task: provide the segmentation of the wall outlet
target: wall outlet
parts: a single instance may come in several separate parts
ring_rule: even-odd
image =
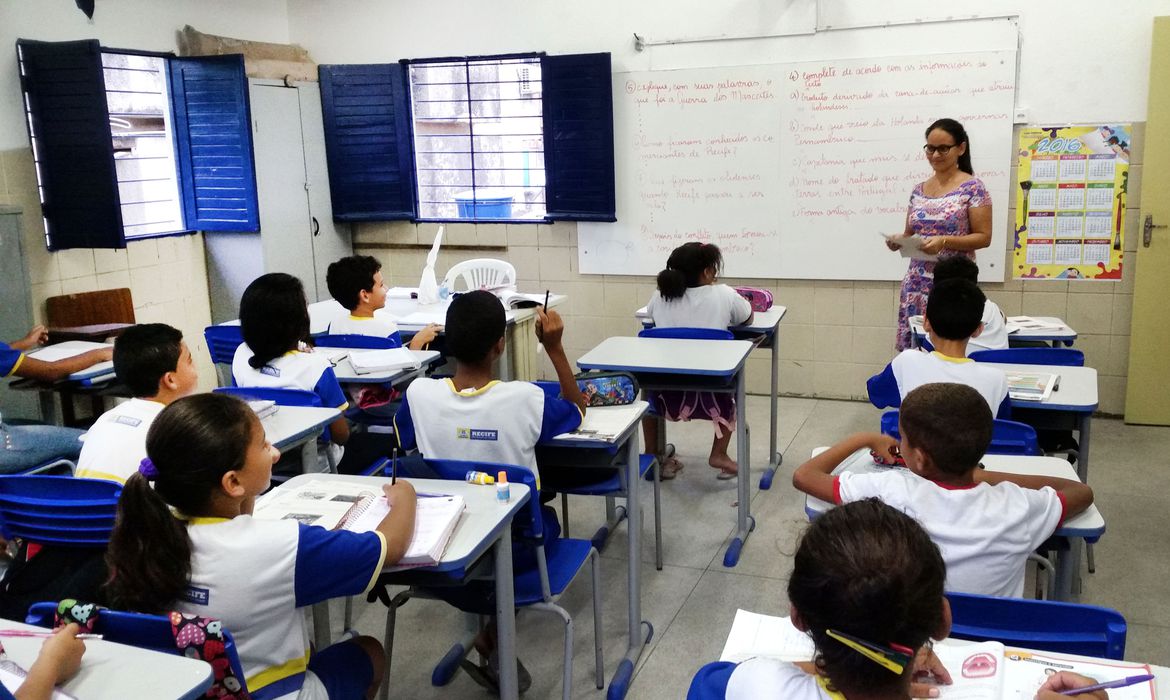
[[[1029,111],[1025,108],[1018,108],[1014,111],[1013,120],[1014,124],[1026,124],[1029,120]]]

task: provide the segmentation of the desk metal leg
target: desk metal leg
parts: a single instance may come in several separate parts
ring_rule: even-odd
[[[1078,428],[1079,446],[1077,460],[1077,468],[1078,476],[1083,483],[1088,484],[1089,462],[1092,414],[1087,412],[1079,415]]]
[[[1079,602],[1079,572],[1084,540],[1079,537],[1069,537],[1069,551],[1059,552],[1056,567],[1056,575],[1054,599],[1063,602]]]
[[[639,439],[635,433],[628,441],[626,462],[628,549],[628,646],[626,654],[619,664],[607,690],[607,700],[619,700],[627,694],[635,667],[644,647],[650,640],[653,634],[653,628],[649,622],[641,619],[640,583],[642,516],[639,494],[642,480],[640,476]]]
[[[746,369],[742,369],[737,376],[736,387],[736,398],[737,414],[736,429],[737,435],[738,489],[737,534],[730,542],[723,561],[724,567],[733,567],[737,564],[743,546],[750,532],[754,530],[755,522],[750,513],[750,451],[747,428],[745,393],[745,385]]]
[[[782,463],[783,456],[778,450],[778,369],[779,365],[778,352],[779,333],[775,328],[771,338],[771,373],[769,462],[762,472],[760,479],[759,487],[762,491],[770,489],[776,471]]]
[[[301,445],[301,467],[302,473],[314,473],[318,472],[317,451],[316,438],[308,440]]]
[[[516,639],[513,570],[510,527],[505,527],[494,548],[494,567],[496,602],[497,644],[499,668],[500,698],[504,700],[518,700],[519,696],[517,675],[516,652]],[[538,494],[532,493],[530,497],[535,498]]]
[[[318,652],[328,647],[331,642],[331,620],[328,600],[312,605],[312,612],[314,627],[314,642]]]

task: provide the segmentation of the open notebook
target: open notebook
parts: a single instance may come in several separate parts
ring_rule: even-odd
[[[1031,373],[1008,371],[1006,373],[1009,389],[1009,397],[1015,400],[1034,401],[1040,402],[1049,398],[1054,390],[1058,385],[1059,374],[1035,372]]]
[[[295,489],[277,489],[258,502],[253,515],[262,519],[294,519],[305,524],[357,532],[372,532],[390,511],[390,505],[380,489],[353,482],[313,480]],[[404,568],[434,565],[440,561],[465,509],[465,501],[461,495],[420,495],[417,500],[414,532],[406,553],[395,568]]]
[[[952,676],[953,684],[940,687],[940,697],[946,700],[1031,700],[1050,672],[1068,670],[1096,679],[1100,682],[1150,673],[1150,666],[1099,659],[1072,658],[1063,655],[1006,648],[999,642],[971,643],[947,639],[933,646],[937,655]],[[737,663],[760,657],[792,662],[811,660],[816,650],[811,638],[794,627],[789,618],[757,614],[740,609],[737,613],[720,659]],[[1156,700],[1156,693],[1152,682],[1109,691],[1110,700]]]
[[[408,348],[389,349],[360,351],[350,351],[349,359],[355,373],[360,374],[405,369],[417,369],[422,366],[420,359]]]

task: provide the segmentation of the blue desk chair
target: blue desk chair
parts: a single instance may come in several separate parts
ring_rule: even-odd
[[[685,700],[724,700],[728,683],[731,675],[737,665],[731,662],[719,661],[708,663],[701,667],[693,678]]]
[[[243,342],[241,326],[237,325],[212,325],[205,328],[204,337],[212,361],[215,365],[220,386],[234,386],[234,381],[232,375],[231,368],[236,350]]]
[[[30,475],[2,475],[0,479],[0,532],[8,539],[23,538],[37,543],[75,547],[106,548],[114,525],[118,501],[123,486],[115,482],[66,476]]]
[[[536,568],[516,568],[514,572],[514,597],[516,607],[552,613],[560,617],[564,624],[564,638],[562,695],[565,700],[570,700],[572,690],[573,622],[570,614],[556,603],[588,561],[591,565],[594,623],[595,659],[595,683],[599,690],[604,687],[602,646],[600,557],[590,541],[562,537],[545,541],[543,515],[533,472],[518,466],[451,460],[426,460],[426,464],[444,479],[462,481],[468,471],[481,471],[493,474],[505,470],[510,483],[523,483],[530,488],[530,497],[524,509],[518,513],[512,534],[535,548]],[[404,590],[387,602],[388,608],[384,645],[387,653],[387,678],[392,656],[396,610],[412,597],[437,598],[426,586]],[[473,647],[470,638],[454,645],[432,672],[432,684],[436,686],[446,685],[454,675],[461,661]],[[389,684],[385,682],[382,687],[384,697]]]
[[[618,497],[628,498],[628,491],[621,477],[621,469],[615,469],[613,474],[594,483],[566,487],[557,485],[556,489],[561,495],[562,528],[566,537],[570,536],[568,495],[574,495],[606,497],[607,522],[594,533],[591,540],[597,550],[603,549],[610,536],[627,515],[627,506],[616,505],[614,499]],[[646,479],[649,474],[653,484],[656,570],[663,569],[661,518],[660,463],[654,454],[641,454],[638,469],[638,478]],[[550,396],[560,396],[560,387],[557,382],[538,381],[534,383]],[[551,470],[575,468],[570,465],[549,465]],[[548,471],[544,471],[546,483],[552,481]],[[541,450],[538,446],[538,462],[543,464],[545,460],[540,459]],[[623,449],[620,454],[609,452],[615,458],[625,454]],[[605,473],[592,467],[583,467],[583,469],[592,469],[601,474]]]
[[[1002,419],[994,419],[992,439],[987,451],[988,454],[1039,456],[1043,454],[1040,449],[1036,432],[1032,427],[1026,424]],[[885,412],[881,419],[881,433],[900,439],[898,420],[900,411],[894,410]]]
[[[144,614],[106,609],[102,609],[95,624],[94,633],[102,635],[104,640],[173,655],[180,655],[168,616]],[[58,603],[43,602],[32,605],[25,620],[27,624],[49,628],[53,626]],[[222,629],[225,651],[235,677],[244,685],[245,678],[234,639],[228,630]]]
[[[974,351],[969,354],[970,359],[980,362],[1015,364],[1027,364],[1061,366],[1084,366],[1084,354],[1082,350],[1070,348],[1031,347],[1014,348]]]
[[[947,592],[953,618],[951,637],[976,641],[995,640],[1009,646],[1121,660],[1124,656],[1127,625],[1123,616],[1115,610],[1096,606],[1059,602],[1004,598]]]

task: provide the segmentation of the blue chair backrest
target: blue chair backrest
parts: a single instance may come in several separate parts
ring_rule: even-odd
[[[1038,456],[1043,454],[1039,446],[1037,433],[1034,428],[1026,424],[1003,419],[994,419],[992,439],[986,454]],[[899,417],[899,410],[885,412],[881,419],[881,432],[899,440],[900,436],[898,421]]]
[[[322,407],[320,396],[314,392],[301,389],[261,387],[220,387],[212,390],[216,393],[232,395],[246,401],[251,400],[270,400],[281,406]]]
[[[238,346],[243,343],[242,332],[240,325],[213,325],[205,328],[204,333],[206,343],[213,363],[231,365]]]
[[[697,328],[691,327],[672,327],[668,328],[658,327],[642,329],[637,336],[642,337],[684,339],[717,340],[734,340],[734,335],[730,330],[724,329]]]
[[[694,677],[687,693],[686,700],[724,700],[730,676],[737,666],[733,662],[719,661],[705,664],[699,670]]]
[[[143,614],[102,608],[95,626],[95,633],[102,635],[104,640],[173,655],[180,655],[168,616]],[[42,602],[31,605],[25,620],[26,624],[50,628],[54,625],[57,602]],[[226,653],[234,673],[242,683],[245,678],[234,639],[229,631],[224,628],[223,633]]]
[[[9,540],[19,537],[43,544],[103,548],[108,544],[113,527],[122,486],[116,482],[67,476],[31,475],[2,475],[0,479],[0,532]]]
[[[1011,646],[1121,660],[1124,656],[1127,626],[1124,616],[1114,610],[1097,606],[1037,600],[1003,598],[955,593],[947,593],[953,617],[951,636],[976,641],[995,640]]]
[[[525,535],[540,540],[543,536],[543,517],[541,511],[541,504],[536,486],[535,474],[527,468],[514,465],[506,465],[475,461],[426,459],[425,463],[443,479],[448,480],[463,481],[468,471],[481,471],[495,477],[499,471],[506,471],[509,483],[522,483],[529,487],[530,497],[526,507],[528,519],[525,523]]]
[[[973,351],[969,355],[970,359],[980,362],[1016,364],[1027,364],[1084,367],[1084,353],[1080,350],[1071,348],[1028,347]]]
[[[330,347],[364,349],[390,349],[402,347],[402,341],[399,333],[395,332],[391,337],[382,337],[354,334],[327,334],[313,338],[313,344],[318,347]]]

